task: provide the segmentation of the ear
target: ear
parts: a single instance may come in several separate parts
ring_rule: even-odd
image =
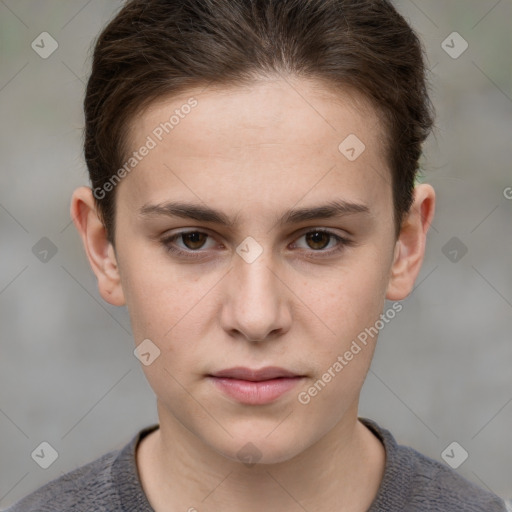
[[[117,261],[113,245],[108,241],[106,230],[99,216],[91,188],[87,187],[80,187],[73,192],[70,211],[74,223],[82,239],[85,251],[92,269],[97,278],[99,291],[105,301],[116,306],[121,306],[125,304],[125,300],[121,284]]]
[[[411,292],[422,265],[425,250],[426,236],[434,215],[435,205],[435,192],[432,186],[427,184],[420,184],[415,187],[413,205],[403,221],[398,239],[395,246],[395,254],[385,299],[392,300],[404,300]]]

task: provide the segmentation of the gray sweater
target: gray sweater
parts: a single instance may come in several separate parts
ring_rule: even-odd
[[[386,452],[385,472],[378,493],[368,512],[460,512],[506,512],[507,508],[503,500],[465,479],[447,465],[425,456],[407,446],[398,445],[390,432],[369,419],[359,418],[383,442]],[[28,495],[9,508],[6,512],[154,512],[144,493],[138,476],[135,455],[136,446],[140,439],[157,428],[157,424],[142,429],[123,448],[109,452],[95,460],[53,480]]]

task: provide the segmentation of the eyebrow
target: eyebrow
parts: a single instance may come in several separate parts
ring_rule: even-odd
[[[239,217],[238,213],[233,218],[220,211],[198,203],[178,202],[168,202],[156,204],[145,204],[140,208],[139,213],[143,216],[163,216],[176,217],[195,220],[205,222],[214,223],[228,227],[234,227]],[[277,221],[277,225],[287,225],[312,220],[319,220],[343,216],[360,213],[369,214],[370,210],[366,205],[342,200],[334,200],[322,205],[292,209],[284,213]]]

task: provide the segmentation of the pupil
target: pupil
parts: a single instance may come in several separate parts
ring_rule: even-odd
[[[183,241],[187,240],[191,242],[192,247],[188,248],[195,249],[200,248],[204,241],[203,239],[202,243],[197,243],[202,241],[200,239],[204,234],[198,232],[194,232],[192,233],[188,233],[182,236],[186,239]],[[188,247],[190,244],[185,243]]]
[[[318,244],[319,242],[321,247],[313,247],[316,248],[323,248],[328,244],[322,244],[320,243],[322,238],[323,237],[328,239],[328,235],[322,232],[313,232],[308,235],[309,240],[313,242],[313,244]]]

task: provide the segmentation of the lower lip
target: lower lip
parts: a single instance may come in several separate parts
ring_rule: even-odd
[[[257,382],[227,378],[211,377],[210,378],[215,384],[219,388],[226,394],[244,404],[257,405],[267,404],[276,400],[285,393],[297,385],[302,379],[302,377],[284,378],[279,378]]]

